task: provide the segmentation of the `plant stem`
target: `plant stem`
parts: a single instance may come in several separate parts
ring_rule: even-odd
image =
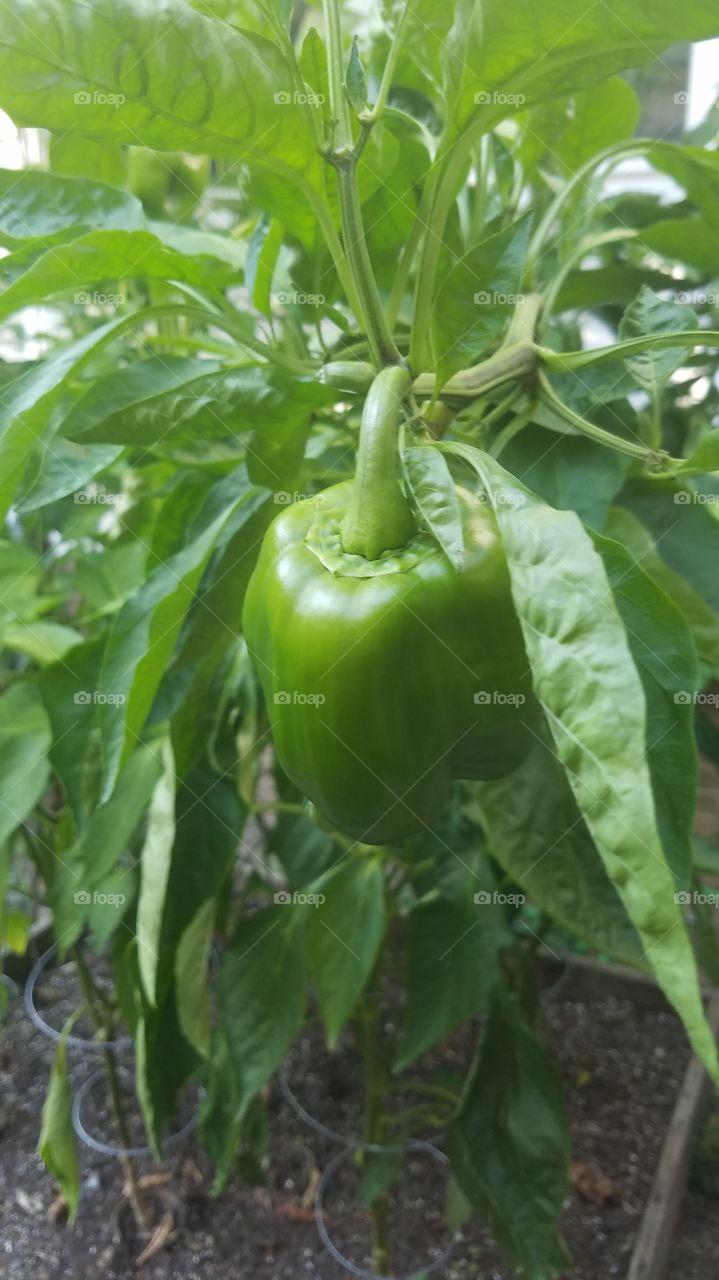
[[[98,1038],[105,1041],[111,1037],[112,1027],[107,1015],[107,1008],[103,996],[98,990],[79,947],[75,945],[72,949],[80,983]],[[120,1088],[116,1057],[113,1050],[106,1046],[103,1056],[111,1105],[121,1147],[127,1148],[131,1145]],[[126,1189],[136,1224],[143,1233],[150,1234],[152,1225],[131,1156],[123,1155],[120,1160],[125,1178]]]
[[[362,114],[360,118],[363,124],[373,124],[384,112],[394,73],[401,48],[404,31],[413,7],[413,0],[407,0],[398,23],[392,40],[375,102],[371,110]]]
[[[365,995],[358,1016],[358,1030],[365,1076],[365,1106],[363,1130],[363,1141],[368,1144],[381,1144],[385,1135],[384,1099],[387,1082],[387,1072],[379,1032],[380,1011],[377,1000]],[[382,1193],[369,1205],[373,1231],[372,1270],[380,1275],[388,1275],[390,1266],[390,1247],[388,1221],[389,1200],[387,1191]],[[379,961],[375,970],[375,976],[380,972]]]
[[[344,551],[364,556],[368,560],[375,560],[385,551],[404,546],[416,531],[410,505],[401,489],[398,438],[402,399],[410,388],[410,375],[406,368],[394,365],[383,369],[375,378],[365,400],[362,416],[355,476],[350,503],[339,530]]]
[[[401,359],[383,310],[367,247],[357,180],[357,165],[360,149],[366,140],[371,124],[363,129],[363,134],[356,148],[353,143],[349,104],[344,87],[344,64],[339,0],[323,0],[327,42],[328,75],[334,131],[333,145],[325,157],[335,168],[337,172],[342,233],[345,254],[355,288],[360,321],[368,339],[374,364],[379,369],[386,365],[399,364]]]

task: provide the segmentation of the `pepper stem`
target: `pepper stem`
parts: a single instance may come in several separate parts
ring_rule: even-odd
[[[401,401],[411,386],[411,375],[405,367],[395,365],[384,368],[375,378],[366,397],[361,420],[359,445],[353,489],[349,507],[340,527],[341,544],[347,553],[363,555],[366,560],[375,560],[385,551],[403,547],[417,530],[410,505],[400,486],[400,466],[398,444],[398,431]]]

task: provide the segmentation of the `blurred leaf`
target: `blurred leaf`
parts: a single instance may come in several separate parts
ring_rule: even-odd
[[[0,846],[28,815],[43,794],[49,778],[49,763],[47,756],[51,738],[50,726],[35,684],[20,681],[7,688],[0,698]]]
[[[568,1186],[569,1134],[561,1081],[545,1051],[523,1019],[517,1001],[507,996],[495,1000],[459,1110],[448,1131],[448,1151],[454,1174],[465,1196],[486,1219],[513,1264],[530,1280],[543,1280],[556,1270],[565,1270],[569,1258],[557,1230]]]
[[[176,787],[173,757],[169,741],[165,740],[158,748],[163,770],[156,784],[150,804],[147,829],[140,859],[141,881],[136,924],[139,968],[148,1002],[154,1006],[157,998],[157,976],[160,960],[162,919],[168,884],[175,830],[175,795]]]
[[[384,876],[380,859],[375,857],[361,858],[345,858],[313,884],[310,892],[317,895],[317,904],[305,907],[308,914],[306,939],[309,970],[314,983],[330,1049],[334,1048],[344,1025],[355,1006],[373,970],[386,929],[384,898]]]
[[[64,1040],[60,1040],[56,1047],[48,1090],[43,1106],[41,1128],[38,1144],[38,1153],[51,1174],[58,1183],[69,1207],[70,1220],[75,1221],[80,1195],[80,1172],[77,1148],[72,1119],[73,1095],[66,1068],[66,1050]]]

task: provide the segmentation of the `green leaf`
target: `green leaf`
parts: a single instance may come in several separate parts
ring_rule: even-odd
[[[440,387],[457,371],[472,365],[496,342],[509,322],[521,297],[520,290],[531,223],[530,217],[524,217],[472,248],[450,268],[439,286],[432,309],[431,330],[437,379]]]
[[[62,659],[68,651],[82,642],[82,633],[58,623],[46,621],[37,621],[30,623],[20,623],[5,625],[0,634],[0,643],[3,647],[24,654],[33,661],[43,666]]]
[[[38,369],[31,369],[17,380],[4,403],[4,424],[0,429],[0,519],[6,515],[28,460],[34,449],[48,435],[52,410],[70,378],[75,375],[92,354],[118,332],[128,325],[128,316],[114,320],[84,335],[69,345],[60,349],[44,360]],[[137,314],[129,318],[136,323]]]
[[[607,870],[643,943],[657,980],[683,1020],[693,1046],[712,1074],[719,1074],[716,1047],[703,1013],[693,953],[674,894],[674,879],[663,854],[646,755],[646,698],[602,562],[576,515],[552,510],[524,489],[491,458],[463,445],[451,445],[480,475],[494,507],[511,576],[513,598],[525,640],[536,694],[544,710],[559,758]]]
[[[85,487],[96,476],[112,465],[122,452],[122,445],[90,445],[78,444],[68,440],[56,439],[44,455],[38,472],[24,489],[24,495],[13,504],[21,514],[37,510]]]
[[[698,783],[698,764],[694,734],[693,695],[699,684],[696,659],[690,631],[679,610],[652,579],[619,544],[594,534],[594,543],[602,558],[615,601],[626,630],[629,646],[643,685],[647,708],[646,733],[646,756],[649,765],[658,825],[666,859],[675,877],[677,890],[686,890],[690,880],[692,857],[692,835]]]
[[[241,919],[223,956],[218,982],[220,1018],[233,1068],[234,1118],[238,1124],[252,1100],[277,1068],[304,1021],[306,980],[303,931],[306,923],[306,913],[289,905],[278,905]]]
[[[49,763],[47,757],[51,739],[50,726],[35,685],[27,681],[12,684],[0,697],[0,846],[28,815],[42,795],[49,778]]]
[[[646,153],[649,163],[674,179],[686,192],[689,199],[715,231],[719,226],[719,196],[717,184],[719,180],[719,157],[715,151],[707,148],[659,142]]]
[[[570,1146],[562,1084],[547,1054],[522,1017],[517,1002],[507,997],[495,1000],[458,1114],[449,1127],[447,1148],[454,1174],[465,1196],[487,1220],[499,1243],[528,1280],[544,1280],[557,1269],[564,1271],[568,1258],[557,1231],[568,1184]]]
[[[657,333],[671,333],[699,328],[698,316],[691,309],[679,304],[663,300],[647,286],[643,286],[636,298],[624,314],[620,327],[620,339],[624,341]],[[677,349],[644,352],[626,359],[626,365],[638,383],[654,403],[658,404],[671,374],[682,364],[691,348],[691,343],[685,350]]]
[[[179,1092],[199,1064],[197,1055],[180,1030],[174,996],[174,992],[171,988],[157,1008],[144,1004],[142,1015],[138,1018],[134,1032],[136,1059],[136,1089],[149,1139],[156,1153],[160,1154],[163,1139],[174,1116]]]
[[[363,110],[367,104],[367,86],[365,72],[360,58],[357,38],[356,35],[353,39],[347,67],[345,80],[347,95],[351,105],[357,111]]]
[[[380,858],[346,858],[311,887],[318,899],[317,906],[307,906],[307,952],[310,974],[314,982],[330,1048],[334,1048],[344,1025],[356,1004],[372,972],[386,929],[384,898],[384,877]]]
[[[513,881],[521,885],[530,898],[562,926],[595,949],[625,963],[645,968],[642,944],[607,873],[558,760],[547,743],[538,739],[519,768],[500,780],[474,784],[467,812],[483,826],[492,856]]]
[[[37,169],[11,170],[1,169],[0,174],[0,242],[11,249],[29,240],[36,240],[45,247],[55,239],[74,238],[92,229],[133,231],[144,228],[145,220],[141,204],[133,195],[102,183],[82,178],[64,177]]]
[[[574,94],[565,127],[557,130],[549,145],[552,154],[558,157],[564,169],[572,174],[596,153],[632,135],[639,120],[640,104],[636,93],[627,81],[618,76]]]
[[[237,282],[235,271],[215,258],[202,256],[195,258],[166,247],[158,237],[148,231],[95,230],[80,236],[69,243],[54,246],[34,262],[0,294],[0,320],[23,307],[44,302],[57,295],[71,293],[71,301],[80,306],[98,301],[121,307],[128,301],[122,286],[111,283],[137,277],[182,282],[189,285],[221,288]],[[105,291],[93,292],[84,286],[110,281]],[[4,260],[5,269],[13,269],[13,255]]]
[[[268,317],[272,314],[271,290],[273,279],[284,237],[284,228],[277,218],[264,216],[258,225],[249,241],[245,269],[245,284],[250,294],[254,307]]]
[[[582,520],[596,527],[603,526],[609,506],[622,487],[631,463],[629,459],[584,437],[565,435],[560,438],[537,424],[536,420],[511,440],[502,451],[502,463],[529,488],[540,495],[552,506],[576,511]],[[598,415],[596,406],[588,411],[592,420],[596,421]],[[609,427],[616,429],[616,421]]]
[[[154,1006],[157,996],[157,976],[160,960],[162,919],[168,882],[175,831],[175,779],[174,762],[169,741],[165,740],[159,748],[158,753],[162,761],[163,771],[156,784],[150,805],[147,829],[141,855],[141,883],[136,925],[139,969],[148,1001]]]
[[[464,543],[460,505],[453,478],[445,460],[436,450],[419,447],[411,447],[403,450],[402,459],[405,479],[415,506],[421,518],[455,568],[461,569],[464,556]]]
[[[5,14],[0,59],[0,103],[17,125],[41,127],[152,148],[216,154],[239,160],[271,156],[300,168],[317,165],[307,124],[308,108],[293,101],[291,72],[279,46],[234,25],[205,16],[178,0],[166,0],[160,8],[149,8],[136,0],[92,0],[73,13],[66,7],[50,15],[31,0],[20,0]]]
[[[88,820],[71,846],[63,852],[62,860],[58,862],[50,889],[56,935],[63,949],[67,949],[80,935],[87,922],[93,922],[104,909],[102,899],[117,892],[127,899],[132,881],[124,882],[127,871],[119,867],[120,860],[127,849],[149,803],[160,772],[161,762],[155,752],[141,747],[131,755],[119,778],[114,792],[106,804],[94,807]],[[112,903],[108,914],[118,925],[123,915]],[[81,726],[85,727],[86,721],[81,717]]]
[[[664,219],[643,229],[641,233],[642,243],[664,257],[688,265],[698,271],[711,277],[716,269],[716,230],[701,216],[670,219]]]
[[[615,506],[610,512],[604,530],[605,535],[622,544],[676,606],[690,630],[700,663],[699,687],[703,687],[710,677],[719,675],[719,618],[693,587],[663,561],[650,533],[630,511]]]
[[[499,975],[498,950],[509,942],[502,906],[493,900],[493,885],[477,880],[474,884],[476,898],[453,903],[441,898],[419,903],[409,913],[407,923],[407,996],[403,1020],[404,1036],[395,1066],[395,1070],[402,1070],[456,1026],[485,1006]]]
[[[234,512],[245,504],[252,510],[263,500],[263,495],[248,486],[246,475],[241,468],[215,485],[198,519],[188,543],[152,572],[140,589],[121,608],[110,631],[100,677],[100,694],[107,698],[98,707],[105,775],[104,798],[110,794],[119,765],[140,735],[171,654],[184,617],[195,599],[200,578],[220,535]]]
[[[685,487],[670,481],[632,480],[618,497],[622,507],[627,507],[650,532],[663,561],[687,584],[699,594],[715,614],[719,616],[719,577],[715,567],[719,560],[719,522],[713,517],[706,504],[693,501]]]
[[[210,950],[218,904],[214,898],[207,898],[183,933],[178,944],[175,960],[176,998],[179,1023],[184,1036],[202,1057],[208,1057],[210,1050],[210,999],[208,983],[208,969]]]
[[[194,404],[197,393],[213,386],[213,382],[221,383],[219,362],[165,355],[135,361],[128,366],[95,379],[84,394],[69,409],[61,427],[62,433],[75,437],[79,436],[87,440],[147,446],[165,438],[182,439],[181,395]],[[221,425],[217,419],[213,425],[217,434]],[[198,426],[205,434],[203,421]]]
[[[43,1106],[40,1136],[38,1144],[38,1153],[51,1174],[58,1183],[68,1205],[70,1220],[74,1221],[79,1203],[80,1191],[80,1171],[76,1140],[72,1120],[73,1093],[67,1073],[65,1041],[60,1039],[55,1052],[48,1090]]]
[[[470,0],[464,0],[455,7],[453,28],[441,45],[450,139],[463,132],[469,121],[489,130],[498,120],[550,98],[561,97],[587,88],[626,68],[651,62],[672,42],[700,40],[719,35],[719,17],[701,0],[688,0],[679,10],[672,0],[660,0],[648,10],[641,0],[622,0],[622,4],[584,8],[579,14],[574,0],[545,0],[538,14],[534,0],[523,0],[510,7],[502,0],[487,0],[479,7]]]

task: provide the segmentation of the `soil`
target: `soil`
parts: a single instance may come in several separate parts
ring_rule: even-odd
[[[136,1276],[146,1280],[338,1280],[348,1274],[321,1244],[311,1205],[320,1173],[342,1148],[304,1124],[275,1081],[267,1094],[272,1128],[264,1188],[233,1181],[221,1198],[211,1196],[212,1169],[192,1136],[161,1167],[147,1157],[137,1161],[153,1216],[167,1239],[152,1257],[136,1265],[148,1241],[137,1235],[124,1193],[121,1162],[80,1145],[83,1182],[80,1207],[74,1228],[66,1223],[54,1183],[35,1153],[43,1100],[54,1046],[28,1020],[19,994],[10,1004],[0,1055],[0,1274],[6,1280],[114,1280]],[[571,1115],[574,1184],[565,1207],[563,1230],[573,1261],[563,1280],[604,1280],[625,1275],[665,1130],[688,1059],[685,1034],[672,1015],[639,1008],[626,1001],[567,998],[560,985],[543,996],[543,1031],[565,1082]],[[418,1271],[434,1258],[447,1240],[444,1212],[447,1171],[432,1151],[419,1147],[410,1153],[390,1210],[396,1274]],[[349,1035],[330,1057],[311,1028],[288,1057],[285,1077],[305,1110],[335,1131],[352,1136],[359,1132],[362,1091],[354,1046]],[[689,1191],[668,1280],[713,1280],[719,1270],[719,1198]],[[336,1246],[358,1266],[368,1267],[369,1222],[359,1202],[355,1166],[350,1159],[339,1168],[327,1189],[325,1225]],[[515,1280],[484,1226],[475,1218],[461,1228],[451,1258],[435,1272],[445,1280]],[[53,1026],[60,1026],[75,999],[65,970],[44,975],[38,989],[38,1006]],[[467,1065],[477,1027],[468,1027],[453,1035],[427,1063],[427,1071],[458,1072]],[[115,1141],[100,1088],[87,1096],[83,1116],[90,1133]],[[73,1088],[77,1089],[100,1064],[97,1054],[71,1051]],[[178,1125],[190,1116],[195,1098],[187,1097]],[[138,1124],[131,1140],[142,1141]]]

